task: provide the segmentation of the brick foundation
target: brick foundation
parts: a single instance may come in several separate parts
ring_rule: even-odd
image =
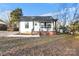
[[[50,31],[52,32],[48,32],[48,34],[49,36],[56,35],[56,32],[54,31]]]
[[[47,31],[42,31],[41,30],[40,35],[47,35]]]
[[[50,35],[48,36],[56,35],[56,32],[54,31],[48,31],[50,32],[45,31],[37,32],[39,31],[35,31],[31,32],[22,33],[20,34],[31,35]]]
[[[40,35],[50,35],[48,36],[56,35],[56,32],[54,31],[46,32],[48,31],[46,31],[40,32]]]

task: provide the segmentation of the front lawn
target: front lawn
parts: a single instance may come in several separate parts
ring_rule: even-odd
[[[18,56],[22,55],[20,56],[27,55],[25,56],[32,55],[30,56],[36,55],[34,56],[38,55],[36,56],[41,55],[39,56],[44,55],[79,55],[77,52],[79,52],[78,50],[79,46],[78,47],[79,41],[78,40],[74,40],[74,37],[70,35],[64,35],[66,34],[62,35],[55,35],[51,37],[45,36],[44,36],[37,38],[9,38],[1,37],[0,40],[0,55],[16,55],[14,56],[20,55]]]

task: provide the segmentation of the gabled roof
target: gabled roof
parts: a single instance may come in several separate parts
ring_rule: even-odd
[[[39,22],[43,21],[47,22],[46,21],[48,22],[49,21],[57,21],[57,19],[53,19],[53,17],[51,16],[22,16],[20,20],[21,21],[41,21]]]

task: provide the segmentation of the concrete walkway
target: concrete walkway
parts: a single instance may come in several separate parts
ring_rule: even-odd
[[[7,37],[40,37],[40,35],[7,35]]]
[[[9,31],[0,31],[0,37],[6,37],[8,35],[13,35],[18,33],[18,31],[11,32]]]
[[[16,34],[20,32],[16,31],[11,32],[7,31],[0,31],[0,37],[40,37],[40,35],[18,35]]]

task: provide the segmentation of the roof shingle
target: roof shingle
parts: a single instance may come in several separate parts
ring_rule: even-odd
[[[20,20],[21,21],[39,21],[41,22],[46,21],[44,22],[48,21],[46,22],[51,21],[57,21],[57,19],[55,19],[51,16],[22,16]]]

